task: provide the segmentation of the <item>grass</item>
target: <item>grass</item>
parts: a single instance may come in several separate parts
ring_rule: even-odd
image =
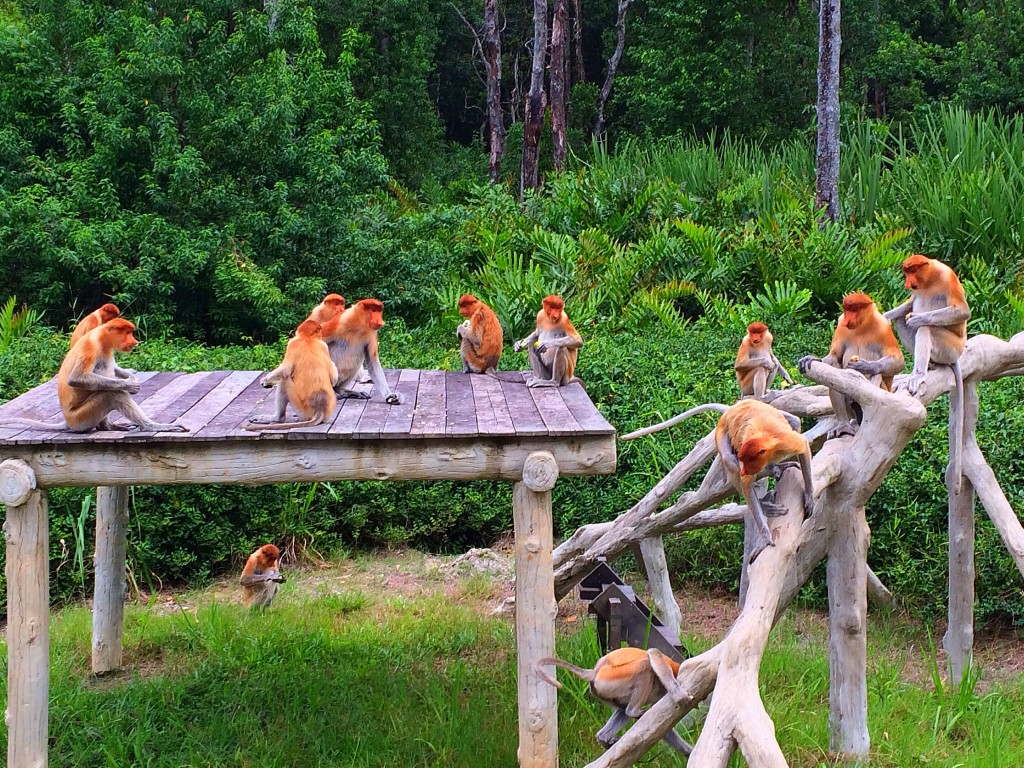
[[[90,615],[83,606],[56,611],[52,623],[50,761],[52,766],[239,766],[353,766],[515,766],[517,741],[514,636],[510,620],[487,614],[506,585],[487,576],[454,574],[437,559],[411,553],[397,556],[348,560],[327,570],[293,571],[273,608],[261,614],[242,611],[232,582],[128,607],[125,628],[126,675],[98,680],[89,677]],[[996,682],[981,674],[979,684],[950,689],[936,672],[926,635],[900,617],[872,617],[869,652],[869,697],[873,766],[1012,767],[1024,765],[1024,677],[1002,674]],[[833,765],[827,754],[828,682],[824,623],[818,614],[799,610],[780,623],[762,667],[761,688],[784,751],[793,767]],[[600,754],[593,737],[607,713],[588,696],[585,684],[565,674],[559,717],[561,764],[566,768],[582,766]],[[589,666],[598,654],[592,627],[580,609],[560,625],[558,655]],[[719,629],[696,623],[710,614],[706,602],[684,602],[684,622],[702,630],[686,640],[693,651],[718,641]],[[660,744],[642,763],[651,767],[685,764]],[[727,627],[732,600],[715,608]]]

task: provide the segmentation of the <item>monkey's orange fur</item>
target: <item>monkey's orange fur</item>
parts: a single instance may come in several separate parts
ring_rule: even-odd
[[[272,423],[248,425],[245,429],[264,430],[290,429],[297,427],[315,426],[322,423],[333,414],[337,404],[334,386],[338,378],[338,373],[325,343],[322,338],[321,325],[315,321],[307,320],[298,326],[295,335],[288,343],[282,364],[263,379],[263,387],[278,383],[275,417]],[[296,422],[284,422],[286,409],[288,402],[307,420]]]
[[[573,376],[577,362],[579,349],[583,344],[582,338],[573,326],[564,310],[564,301],[558,295],[549,295],[543,299],[542,308],[537,314],[535,330],[530,335],[514,344],[514,350],[527,349],[533,377],[527,384],[532,387],[554,387],[563,386],[577,380]]]
[[[344,311],[346,306],[344,297],[335,293],[331,293],[324,297],[321,303],[314,307],[307,319],[315,321],[322,324]]]
[[[964,308],[968,307],[964,290],[954,270],[943,262],[916,253],[904,261],[902,267],[905,277],[905,288],[912,291],[913,313],[918,314],[946,306]],[[942,326],[932,326],[933,342],[959,358],[967,341],[967,319]]]
[[[469,327],[460,326],[459,333],[464,371],[469,372],[495,374],[503,349],[503,334],[499,319],[490,307],[471,294],[465,294],[459,298],[458,308],[461,316],[469,320]]]
[[[892,391],[893,376],[904,368],[903,355],[890,324],[878,310],[873,300],[864,293],[852,293],[845,297],[842,304],[843,313],[834,332],[828,356],[822,360],[835,367],[859,370],[886,391]],[[880,364],[874,367],[863,364],[876,361]]]
[[[243,587],[243,602],[248,607],[268,607],[276,595],[278,588],[278,584],[284,580],[280,573],[278,565],[280,554],[278,547],[272,544],[265,544],[258,548],[248,557],[239,581]]]
[[[369,298],[360,300],[323,324],[323,337],[329,348],[331,357],[337,368],[339,376],[336,390],[339,397],[369,397],[364,393],[351,391],[350,386],[354,383],[361,366],[365,364],[375,387],[383,393],[385,401],[392,405],[402,403],[401,396],[389,388],[379,359],[378,332],[385,324],[383,317],[384,304],[376,299]]]
[[[810,460],[810,449],[806,440],[800,433],[796,432],[781,412],[773,407],[755,400],[746,400],[734,404],[721,417],[716,428],[716,442],[727,438],[740,462],[739,475],[748,486],[768,464],[778,463],[792,457],[804,455]]]
[[[766,325],[760,322],[753,322],[748,325],[747,332],[740,344],[735,363],[734,368],[742,397],[762,398],[773,382],[777,372],[781,372],[786,380],[792,383],[791,379],[772,352],[773,336]]]
[[[120,311],[118,307],[111,303],[106,303],[99,308],[85,316],[77,325],[73,331],[69,343],[69,349],[74,347],[77,342],[89,332],[103,324],[113,319],[120,317]]]

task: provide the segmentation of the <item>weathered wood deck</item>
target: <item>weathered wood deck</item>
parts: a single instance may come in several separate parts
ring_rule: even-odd
[[[93,670],[98,673],[120,669],[127,518],[127,486],[153,484],[259,484],[329,480],[499,479],[513,482],[513,518],[516,535],[516,627],[519,679],[520,767],[558,768],[555,689],[540,680],[533,666],[538,658],[553,655],[556,606],[553,589],[551,491],[560,475],[608,474],[616,469],[615,433],[578,383],[560,388],[530,389],[520,372],[502,372],[499,378],[442,371],[388,370],[389,385],[405,397],[402,405],[387,405],[376,392],[370,400],[344,399],[329,422],[313,428],[268,433],[244,430],[251,417],[273,412],[274,391],[260,387],[260,371],[220,371],[189,373],[141,373],[142,389],[133,397],[152,419],[162,422],[177,421],[189,427],[189,433],[93,432],[83,434],[0,426],[0,502],[8,508],[5,525],[8,598],[8,766],[45,767],[48,731],[49,589],[47,488],[64,486],[97,486],[96,580],[94,601]],[[53,421],[61,414],[53,379],[0,406],[0,424],[15,416]]]

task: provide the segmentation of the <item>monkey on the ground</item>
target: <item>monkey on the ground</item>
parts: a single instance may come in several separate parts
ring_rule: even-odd
[[[747,332],[740,344],[734,367],[742,397],[753,397],[760,400],[771,386],[777,374],[781,374],[786,382],[793,385],[793,380],[774,354],[772,350],[773,337],[766,325],[760,322],[753,322],[748,325]]]
[[[152,421],[130,397],[141,389],[139,380],[114,364],[114,351],[128,352],[139,342],[132,336],[136,326],[124,318],[116,318],[90,331],[69,350],[58,373],[58,396],[65,421],[46,422],[22,418],[9,419],[2,426],[22,426],[45,430],[66,430],[84,432],[97,428],[103,430],[126,430],[132,427],[111,422],[108,417],[111,412],[118,411],[134,426],[143,431],[161,431],[188,432],[188,427],[174,423],[160,423]]]
[[[617,734],[630,719],[640,718],[645,707],[654,704],[665,695],[667,686],[675,686],[675,677],[680,666],[656,649],[645,650],[631,647],[623,647],[611,651],[600,658],[592,669],[585,669],[553,657],[540,658],[535,665],[537,675],[560,690],[562,685],[542,668],[550,665],[564,668],[589,683],[591,693],[612,708],[613,712],[607,722],[595,735],[598,741],[606,750],[618,740]],[[670,729],[662,739],[685,757],[691,753],[691,746],[678,735],[674,729]]]
[[[564,302],[560,296],[550,295],[543,299],[542,308],[537,314],[535,331],[525,338],[515,343],[513,349],[517,352],[526,347],[533,377],[527,384],[531,387],[556,387],[579,381],[573,374],[576,367],[579,349],[583,344],[582,338],[573,326],[564,310]]]
[[[457,328],[457,336],[460,341],[460,351],[464,373],[483,373],[496,377],[496,369],[502,353],[503,345],[503,332],[497,316],[489,306],[471,294],[464,294],[459,298],[458,307],[460,315],[467,319]]]
[[[752,563],[766,546],[775,546],[766,517],[784,515],[787,509],[774,502],[774,491],[763,498],[756,496],[754,485],[773,466],[778,467],[788,460],[797,458],[804,481],[804,512],[806,517],[813,513],[814,495],[811,466],[811,451],[808,442],[800,433],[799,418],[758,400],[747,399],[730,406],[714,403],[698,406],[662,423],[625,435],[622,439],[627,440],[659,431],[700,413],[714,411],[722,414],[716,427],[715,442],[725,471],[734,488],[742,494],[764,544],[755,547],[750,557]]]
[[[335,317],[341,314],[346,308],[345,298],[339,294],[331,293],[324,297],[321,303],[314,307],[307,319],[314,320],[322,324]],[[372,380],[364,365],[360,367],[354,381],[361,383],[371,382]]]
[[[279,566],[280,551],[277,546],[268,543],[259,547],[248,557],[239,581],[243,587],[243,600],[246,607],[259,608],[269,607],[277,592],[280,584],[286,580],[280,571]]]
[[[299,325],[293,338],[289,340],[282,364],[261,379],[261,386],[268,387],[278,384],[274,415],[268,419],[255,418],[244,428],[251,431],[280,430],[316,426],[324,422],[334,413],[337,403],[334,387],[338,380],[338,371],[332,360],[327,346],[322,337],[321,325],[315,321],[306,320]],[[289,403],[304,417],[305,421],[285,422],[286,409]]]
[[[91,331],[103,324],[113,319],[120,317],[120,311],[118,307],[111,303],[106,303],[81,319],[74,329],[71,335],[69,345],[69,349],[73,348],[78,341]]]
[[[362,299],[323,324],[323,336],[339,374],[335,390],[337,397],[369,399],[369,394],[351,390],[361,366],[365,365],[376,388],[382,392],[385,402],[389,404],[401,404],[403,399],[400,393],[391,391],[379,359],[378,342],[378,332],[385,324],[383,317],[383,303],[376,299]]]
[[[933,363],[951,366],[954,374],[956,397],[963,403],[963,382],[959,359],[965,347],[967,336],[967,323],[971,315],[963,287],[954,270],[939,260],[916,254],[903,261],[902,268],[905,278],[905,288],[912,293],[907,301],[885,313],[885,317],[893,323],[904,346],[914,351],[914,369],[904,384],[909,395],[916,395],[926,378],[929,365]],[[952,439],[955,455],[950,455],[950,470],[953,474],[954,494],[959,494],[962,486],[963,419],[952,427],[956,432]]]
[[[892,391],[893,377],[904,369],[904,358],[888,320],[879,311],[873,300],[864,293],[852,293],[843,298],[842,313],[834,332],[829,352],[823,359],[808,354],[798,361],[799,370],[806,375],[810,362],[819,361],[840,369],[847,368],[860,372],[874,384],[887,391]],[[838,391],[830,389],[830,398],[840,427],[829,432],[829,438],[855,433],[860,418],[852,400]]]

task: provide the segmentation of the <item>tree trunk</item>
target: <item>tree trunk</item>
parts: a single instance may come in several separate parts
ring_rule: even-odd
[[[534,33],[530,88],[526,100],[522,157],[520,197],[524,197],[527,189],[535,189],[538,185],[539,144],[545,106],[544,76],[547,47],[547,0],[534,0]]]
[[[820,4],[819,21],[819,54],[818,71],[816,189],[815,204],[819,211],[824,209],[822,223],[839,221],[840,205],[838,188],[840,161],[840,144],[839,74],[841,41],[840,20],[840,0],[822,0]]]
[[[574,40],[574,55],[575,69],[574,82],[583,82],[585,79],[585,71],[583,45],[583,21],[582,0],[573,0],[574,4],[573,34]]]
[[[555,0],[551,42],[550,79],[550,95],[552,115],[553,149],[553,163],[556,171],[564,170],[567,156],[567,99],[568,61],[566,43],[567,39],[567,0]]]
[[[597,114],[593,132],[594,138],[600,138],[604,131],[604,111],[612,89],[614,79],[625,45],[625,25],[626,13],[633,0],[618,0],[618,8],[616,24],[616,46],[608,64],[608,68],[605,80],[600,92],[597,107]]]
[[[483,50],[487,75],[487,96],[489,131],[489,172],[492,183],[498,183],[500,176],[500,167],[505,148],[505,132],[501,99],[501,55],[498,0],[485,0]]]

